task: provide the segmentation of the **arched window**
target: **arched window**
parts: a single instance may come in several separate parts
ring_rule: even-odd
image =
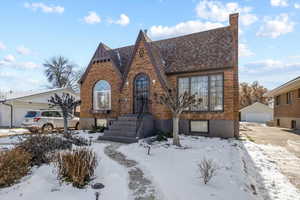
[[[111,88],[110,84],[107,81],[103,80],[99,80],[95,85],[93,91],[93,97],[94,101],[93,102],[93,106],[94,110],[110,110],[111,108]]]

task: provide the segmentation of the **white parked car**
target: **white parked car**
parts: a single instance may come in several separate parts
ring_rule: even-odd
[[[41,131],[43,133],[52,133],[54,129],[63,129],[64,125],[64,120],[60,111],[54,110],[31,110],[33,111],[28,111],[25,116],[22,125],[22,127],[29,129],[32,132],[37,132]],[[79,127],[79,117],[74,117],[71,113],[68,118],[68,128],[75,128],[77,131]]]

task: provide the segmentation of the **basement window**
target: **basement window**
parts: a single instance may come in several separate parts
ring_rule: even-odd
[[[190,121],[190,130],[191,132],[204,133],[208,133],[208,121],[206,120],[201,120],[197,121]]]

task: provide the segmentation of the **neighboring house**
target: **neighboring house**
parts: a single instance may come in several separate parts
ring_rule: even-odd
[[[266,123],[268,121],[273,120],[273,109],[269,106],[266,105],[259,102],[256,102],[251,105],[247,106],[240,110],[240,119],[241,121],[250,122]]]
[[[27,111],[32,110],[49,109],[49,104],[48,99],[56,93],[60,95],[60,94],[65,93],[69,93],[79,98],[78,94],[75,93],[72,89],[68,88],[61,88],[57,89],[52,89],[43,91],[27,92],[16,93],[12,92],[5,94],[0,100],[0,127],[20,127],[25,115]]]
[[[300,129],[300,76],[274,89],[266,94],[266,96],[275,98],[274,99],[274,119],[275,125],[287,128],[298,129]]]
[[[180,133],[223,137],[225,138],[238,136],[238,114],[239,110],[238,71],[238,14],[231,14],[230,19],[230,25],[225,27],[153,42],[144,31],[140,31],[135,45],[112,49],[101,42],[97,49],[80,81],[81,87],[81,107],[80,120],[81,128],[86,129],[96,125],[101,121],[106,120],[111,124],[108,131],[103,134],[109,139],[126,137],[137,138],[146,136],[152,129],[167,131],[172,131],[172,117],[170,111],[163,105],[158,104],[154,98],[154,94],[162,94],[168,88],[177,88],[180,94],[186,91],[192,94],[197,93],[197,96],[203,100],[201,105],[186,110],[181,116],[179,129]],[[147,116],[142,119],[138,116]],[[144,113],[149,115],[140,115]]]

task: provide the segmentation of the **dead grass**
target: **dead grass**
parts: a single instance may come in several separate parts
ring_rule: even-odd
[[[81,148],[75,150],[57,153],[55,164],[57,166],[58,170],[58,176],[59,180],[61,180],[72,183],[74,187],[82,188],[83,187],[91,180],[94,174],[94,171],[97,166],[98,163],[96,158],[96,154],[92,151],[86,148]]]
[[[17,182],[23,177],[28,174],[31,165],[30,160],[31,162],[31,154],[20,148],[16,148],[9,151],[1,152],[0,153],[0,187],[6,187],[12,185]]]

